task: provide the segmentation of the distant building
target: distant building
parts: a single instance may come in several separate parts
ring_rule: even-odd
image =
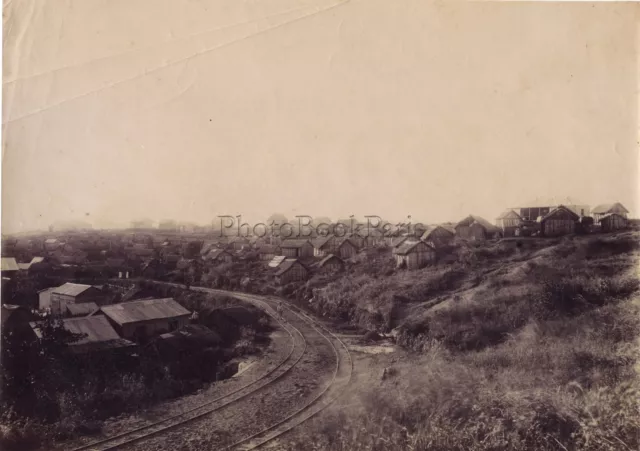
[[[64,315],[66,311],[66,305],[88,302],[94,302],[99,305],[105,305],[108,301],[108,296],[102,290],[90,285],[71,283],[66,283],[61,286],[55,288],[50,292],[51,310],[52,315]]]
[[[460,221],[455,227],[456,235],[463,239],[473,241],[478,241],[497,238],[499,237],[501,232],[499,228],[479,216],[469,215],[469,216]]]
[[[347,259],[352,257],[358,253],[358,247],[349,239],[343,239],[336,245],[335,252],[339,257],[343,259]]]
[[[154,299],[133,301],[102,307],[101,311],[109,320],[124,339],[143,340],[149,337],[176,330],[188,324],[191,313],[172,298],[164,298],[162,299]]]
[[[563,206],[559,206],[551,211],[539,220],[540,226],[540,232],[542,236],[551,237],[564,235],[574,233],[576,228],[576,223],[580,218],[580,216],[570,209]]]
[[[600,217],[601,232],[612,232],[618,230],[624,229],[628,227],[628,219],[620,214],[614,213],[610,213]]]
[[[295,258],[287,258],[277,267],[277,271],[275,273],[275,278],[278,283],[283,284],[289,283],[295,281],[300,281],[304,280],[308,277],[309,273],[308,269]]]
[[[280,246],[282,254],[287,257],[292,257],[296,258],[303,257],[308,257],[313,256],[314,252],[314,248],[310,241],[306,239],[287,239],[282,242]]]
[[[341,272],[343,271],[345,266],[344,261],[335,255],[329,254],[323,258],[318,262],[314,264],[314,269],[318,272],[326,274]]]
[[[436,261],[436,250],[431,246],[420,240],[413,240],[411,241],[406,241],[398,247],[393,249],[393,254],[395,258],[397,267],[405,267],[408,269],[418,269]]]
[[[257,251],[259,256],[259,260],[266,261],[272,260],[275,256],[281,252],[280,247],[268,244],[264,244],[259,246]]]
[[[334,252],[335,252],[336,248],[336,238],[334,235],[330,234],[326,236],[321,236],[316,238],[311,241],[311,243],[314,249],[314,256],[318,257],[322,257]]]
[[[517,212],[524,221],[535,221],[540,217],[542,217],[548,214],[554,209],[562,205],[563,206],[579,216],[588,216],[590,211],[590,206],[575,199],[567,197],[568,198],[539,198],[526,203],[519,207],[510,208]]]
[[[454,229],[439,225],[435,225],[431,226],[427,226],[427,228],[420,238],[423,241],[428,244],[437,249],[451,245],[455,237],[455,229]]]
[[[521,228],[523,224],[523,219],[516,211],[512,209],[508,209],[501,213],[496,219],[496,226],[501,229],[503,237],[507,237],[520,236]]]
[[[615,202],[617,203],[606,204],[602,204],[594,207],[591,213],[594,219],[594,224],[599,224],[602,218],[607,215],[612,214],[616,214],[626,219],[629,212],[621,203]]]

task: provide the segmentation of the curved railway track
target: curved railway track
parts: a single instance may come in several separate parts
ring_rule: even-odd
[[[292,345],[287,357],[267,373],[250,383],[220,397],[161,420],[75,448],[73,451],[104,451],[130,447],[147,439],[186,425],[250,396],[277,381],[292,370],[300,361],[307,351],[307,342],[302,332],[290,323],[281,320],[270,303],[282,306],[312,328],[330,344],[336,359],[336,366],[330,381],[323,390],[303,406],[280,421],[239,440],[223,449],[251,450],[271,445],[289,431],[321,412],[335,401],[346,388],[350,382],[353,370],[353,362],[347,346],[329,330],[305,313],[274,297],[267,297],[200,287],[190,287],[194,291],[224,294],[249,302],[261,308],[279,323],[292,339]]]
[[[275,382],[285,375],[299,362],[306,352],[307,343],[302,333],[295,327],[280,321],[267,304],[262,304],[268,308],[263,308],[268,314],[274,318],[291,337],[292,345],[288,355],[271,370],[257,379],[231,392],[217,398],[161,420],[75,448],[73,451],[104,451],[118,449],[135,443],[184,425],[203,417],[232,404],[254,393]],[[300,343],[296,345],[296,334]],[[302,351],[296,353],[296,348]]]

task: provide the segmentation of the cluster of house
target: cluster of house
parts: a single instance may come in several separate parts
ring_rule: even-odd
[[[470,215],[458,222],[428,226],[421,235],[369,228],[340,236],[331,234],[323,236],[316,233],[307,237],[287,239],[277,236],[222,236],[135,232],[85,232],[38,239],[34,238],[10,239],[3,242],[3,254],[25,255],[27,263],[21,263],[14,257],[2,258],[2,276],[10,279],[12,274],[26,272],[30,275],[44,274],[52,267],[80,267],[106,278],[126,278],[137,276],[156,278],[188,272],[206,271],[222,264],[240,260],[257,259],[265,262],[279,283],[307,279],[311,273],[337,271],[344,266],[344,262],[364,248],[383,246],[390,247],[397,265],[412,269],[422,267],[436,260],[436,256],[457,237],[464,240],[483,240],[501,237],[556,236],[573,233],[579,228],[596,228],[605,232],[626,228],[628,211],[621,203],[599,205],[591,209],[588,205],[567,198],[534,201],[524,207],[508,208],[492,222],[476,215]],[[29,260],[29,255],[37,255]]]
[[[71,352],[83,354],[102,350],[126,349],[131,350],[138,344],[155,337],[163,337],[170,338],[171,334],[189,323],[192,314],[172,298],[148,299],[121,302],[116,304],[110,303],[110,296],[98,286],[72,283],[66,283],[58,287],[50,288],[39,293],[39,304],[40,310],[61,319],[63,328],[74,334],[81,334],[80,339],[70,344],[69,348]],[[28,325],[33,332],[33,338],[42,338],[42,322],[27,308],[3,304],[2,309],[2,325],[3,329]]]

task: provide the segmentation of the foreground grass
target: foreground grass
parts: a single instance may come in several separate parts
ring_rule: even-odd
[[[638,235],[632,232],[613,236],[567,238],[524,254],[509,254],[496,246],[466,250],[474,255],[467,270],[479,277],[475,286],[407,320],[399,330],[398,343],[410,351],[410,359],[392,366],[387,380],[351,389],[359,391],[356,403],[346,410],[334,409],[311,422],[290,441],[288,449],[347,450],[626,450],[640,449],[640,376],[638,372],[640,324],[640,298],[638,294]],[[383,290],[375,295],[380,299],[393,295]],[[362,293],[368,289],[365,284],[353,292]],[[427,292],[416,283],[422,297]],[[434,283],[426,277],[423,286]]]

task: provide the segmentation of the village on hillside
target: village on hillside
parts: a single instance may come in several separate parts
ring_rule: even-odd
[[[328,276],[341,274],[374,252],[378,262],[386,259],[398,270],[415,270],[437,262],[456,262],[455,243],[475,243],[500,240],[518,247],[523,241],[558,237],[570,234],[610,233],[630,227],[629,211],[618,202],[592,207],[565,198],[562,203],[553,200],[539,201],[507,209],[492,222],[472,214],[455,223],[428,225],[418,233],[394,228],[384,232],[376,228],[361,228],[357,233],[349,233],[332,225],[334,233],[320,233],[312,227],[310,236],[286,238],[274,235],[242,236],[190,230],[165,221],[158,229],[151,229],[147,223],[136,222],[131,229],[120,231],[80,231],[51,233],[41,236],[4,237],[2,244],[2,324],[8,326],[14,322],[29,322],[38,336],[38,318],[49,315],[63,319],[69,329],[89,333],[82,346],[88,351],[90,342],[100,348],[108,341],[111,347],[130,347],[134,342],[177,330],[188,322],[191,313],[171,299],[150,299],[128,303],[137,293],[135,284],[121,283],[135,279],[157,280],[192,285],[203,284],[239,288],[253,281],[276,287],[307,280],[315,275]],[[236,282],[232,281],[235,265]]]

